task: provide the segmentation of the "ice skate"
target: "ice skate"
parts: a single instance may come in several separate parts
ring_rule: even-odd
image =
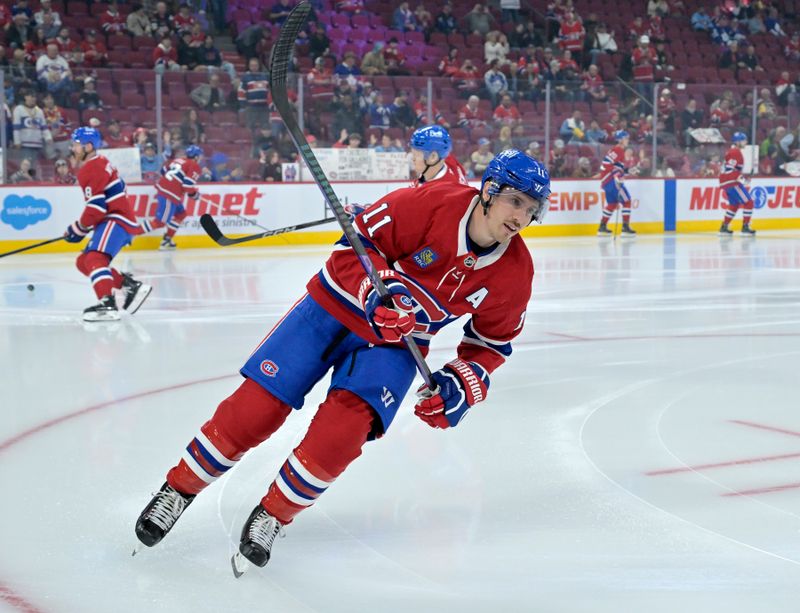
[[[141,306],[152,291],[152,286],[136,280],[133,276],[127,273],[122,273],[123,280],[122,284],[122,288],[125,294],[124,301],[122,308],[130,314],[134,314]]]
[[[600,236],[610,236],[614,233],[609,229],[608,228],[606,223],[601,223],[598,228],[597,235]]]
[[[733,235],[733,231],[729,229],[728,225],[724,223],[720,226],[719,232],[719,236],[731,236]]]
[[[84,309],[83,314],[83,321],[90,322],[119,321],[120,315],[112,295],[108,295],[101,298],[98,304]]]
[[[151,547],[159,543],[171,529],[184,511],[194,499],[196,495],[186,495],[179,492],[165,482],[159,491],[154,494],[150,502],[144,509],[137,520],[135,530],[138,540],[145,546]],[[138,544],[131,555],[135,555],[142,547]]]
[[[624,222],[622,228],[621,232],[621,236],[632,238],[632,237],[636,236],[637,233],[631,228],[629,224],[625,223]]]
[[[276,518],[270,515],[262,506],[257,505],[245,523],[243,528],[238,552],[232,557],[231,562],[234,575],[238,578],[247,571],[249,562],[259,567],[263,567],[268,563],[275,538],[279,535],[284,536],[283,526]]]
[[[744,223],[740,233],[744,236],[754,237],[756,233],[756,231],[751,229],[749,225],[750,224]]]
[[[162,240],[160,245],[159,250],[166,251],[175,250],[177,246],[175,242],[173,241],[172,237],[165,235]]]

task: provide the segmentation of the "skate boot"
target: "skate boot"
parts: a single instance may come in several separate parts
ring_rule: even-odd
[[[722,236],[732,236],[733,234],[732,230],[730,230],[727,224],[723,223],[720,228],[719,231],[719,235]]]
[[[90,322],[117,321],[121,318],[115,302],[113,295],[108,295],[101,298],[98,304],[84,309],[83,314],[83,321]]]
[[[743,224],[742,231],[741,229],[741,234],[744,236],[749,236],[754,237],[756,233],[756,231],[751,229],[749,225],[750,224]]]
[[[123,281],[122,286],[125,296],[122,309],[132,314],[138,310],[152,291],[152,286],[137,280],[129,273],[122,273]]]
[[[621,233],[623,236],[632,237],[636,235],[638,233],[631,228],[629,224],[625,223],[623,223]]]
[[[607,228],[607,224],[602,222],[601,223],[598,228],[597,235],[600,236],[610,236],[614,233],[613,232]]]
[[[276,518],[272,516],[259,504],[252,512],[243,527],[238,553],[233,556],[231,560],[234,574],[238,579],[247,569],[247,561],[259,567],[264,567],[268,562],[271,556],[271,551],[275,538],[279,535],[284,536],[283,526]]]
[[[159,250],[165,251],[172,250],[176,249],[177,245],[170,236],[165,235],[163,238],[159,248]]]
[[[136,523],[135,530],[137,537],[142,544],[151,547],[159,543],[170,530],[187,507],[194,499],[196,495],[188,495],[180,493],[165,482],[159,491],[154,494],[150,502],[141,513]],[[133,555],[137,554],[138,548],[134,550]]]

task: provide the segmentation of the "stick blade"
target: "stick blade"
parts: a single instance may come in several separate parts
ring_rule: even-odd
[[[200,218],[200,225],[211,239],[218,244],[224,246],[231,244],[229,239],[224,236],[213,218],[210,214],[203,214]]]

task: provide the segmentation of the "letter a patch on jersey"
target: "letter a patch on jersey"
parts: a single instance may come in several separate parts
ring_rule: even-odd
[[[413,257],[414,260],[420,268],[426,268],[439,258],[436,253],[430,248],[426,247],[414,254]]]

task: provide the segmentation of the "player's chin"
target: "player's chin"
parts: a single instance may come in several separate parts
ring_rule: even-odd
[[[501,228],[501,232],[505,235],[505,241],[511,238],[520,232],[521,229],[515,225],[506,223],[504,223]]]

